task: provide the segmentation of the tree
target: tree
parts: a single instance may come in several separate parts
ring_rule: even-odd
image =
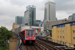
[[[7,47],[7,40],[9,40],[9,38],[13,37],[13,35],[12,31],[10,31],[5,27],[1,26],[0,29],[0,48],[8,48]],[[4,49],[4,50],[5,50],[6,49]]]
[[[52,30],[49,30],[47,27],[47,32],[49,32],[51,37],[52,37]]]

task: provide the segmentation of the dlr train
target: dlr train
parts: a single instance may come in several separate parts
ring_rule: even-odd
[[[19,36],[21,37],[22,41],[23,44],[30,43],[32,44],[37,42],[36,39],[36,30],[32,29],[24,29],[23,31],[19,32]]]

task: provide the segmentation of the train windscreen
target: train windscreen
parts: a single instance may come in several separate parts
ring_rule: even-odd
[[[26,30],[26,37],[35,37],[35,30]]]

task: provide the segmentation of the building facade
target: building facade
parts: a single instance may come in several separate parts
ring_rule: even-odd
[[[34,21],[36,18],[36,8],[33,4],[32,6],[30,5],[26,7],[26,11],[24,13],[24,24],[29,26],[33,26],[34,25]]]
[[[49,21],[45,20],[41,25],[42,25],[42,28],[43,26],[45,31],[48,27],[49,30],[52,30],[52,25],[60,24],[65,22],[69,22],[69,19],[68,21],[65,17],[65,19],[53,21]]]
[[[53,42],[65,45],[74,47],[75,45],[75,21],[71,21],[71,22],[62,23],[62,24],[53,25],[52,28],[52,36]]]
[[[49,2],[45,3],[45,11],[44,20],[51,21],[56,21],[56,4],[53,2],[47,1]]]
[[[18,28],[20,26],[18,25],[14,23],[13,22],[12,28],[12,32],[14,32],[14,29]]]
[[[61,24],[62,23],[69,22],[69,19],[68,21],[65,17],[65,19],[54,21],[49,21],[46,25],[46,27],[50,29],[51,31],[52,29],[52,25]],[[48,26],[48,24],[49,24],[49,25]]]
[[[38,25],[42,22],[39,20],[35,20],[34,22],[34,26],[40,26]]]
[[[22,16],[17,16],[15,19],[15,23],[19,25],[24,24],[24,17]]]
[[[68,17],[68,20],[73,21],[75,21],[75,12],[74,14]]]

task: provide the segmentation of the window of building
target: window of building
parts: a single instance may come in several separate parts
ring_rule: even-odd
[[[75,33],[75,30],[73,30],[73,33]]]
[[[64,34],[64,31],[63,32]]]
[[[60,32],[61,34],[61,31]]]
[[[59,39],[59,36],[58,37]]]
[[[63,37],[64,39],[64,36]]]
[[[61,39],[61,36],[60,37]]]
[[[59,34],[59,31],[58,32]]]
[[[75,40],[75,37],[73,37],[73,40]]]

